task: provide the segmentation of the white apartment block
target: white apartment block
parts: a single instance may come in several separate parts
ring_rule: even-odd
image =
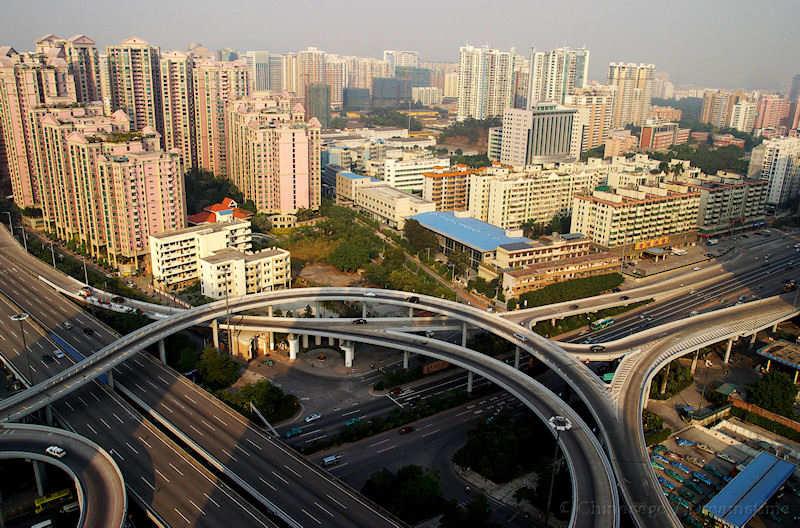
[[[589,192],[607,178],[608,166],[598,159],[592,159],[587,163],[565,163],[558,166],[552,165],[532,166],[520,171],[516,171],[495,167],[482,169],[476,174],[470,175],[468,211],[470,216],[505,229],[519,229],[525,221],[549,222],[555,214],[568,214],[573,204],[573,197],[581,193]]]
[[[196,279],[200,277],[200,260],[220,250],[231,249],[242,251],[249,251],[251,247],[251,225],[249,221],[235,221],[207,224],[171,231],[167,231],[149,236],[150,260],[154,283],[167,288],[171,288]]]
[[[513,99],[513,78],[515,55],[514,50],[506,52],[486,47],[478,48],[468,45],[460,48],[458,87],[458,99],[457,120],[462,121],[469,118],[478,119],[484,119],[501,116],[506,109],[511,107]]]
[[[582,129],[581,150],[585,151],[599,146],[605,143],[611,132],[615,91],[613,87],[603,86],[594,86],[588,88],[576,89],[574,94],[565,96],[565,106],[574,108],[578,111],[577,120]]]
[[[573,198],[571,232],[584,234],[601,246],[608,248],[622,247],[636,251],[643,251],[649,248],[670,245],[683,245],[691,236],[696,225],[700,202],[700,192],[677,192],[661,187],[642,186],[634,189],[617,188],[606,191],[596,190],[590,194],[578,195]]]
[[[608,73],[608,84],[616,88],[612,124],[614,128],[623,128],[627,124],[640,125],[649,117],[653,85],[653,76],[655,72],[655,66],[651,64],[636,64],[610,63]]]
[[[414,157],[404,156],[399,158],[387,158],[373,165],[376,176],[390,186],[401,191],[421,193],[424,185],[424,174],[438,168],[446,168],[450,166],[450,158],[420,157]]]
[[[415,103],[419,103],[426,106],[436,105],[441,104],[443,95],[441,88],[430,86],[432,87],[412,87],[412,101]]]
[[[564,103],[566,96],[573,94],[576,89],[585,87],[588,80],[589,50],[585,48],[576,49],[570,48],[560,48],[549,51],[541,51],[531,50],[529,80],[527,102],[529,107],[539,102],[547,102]]]
[[[392,228],[399,230],[404,228],[406,218],[425,212],[436,212],[436,204],[384,184],[361,185],[355,191],[354,206],[367,214],[372,218]]]
[[[753,149],[748,170],[748,177],[764,179],[768,182],[768,188],[767,203],[780,208],[800,193],[800,138],[794,137],[783,137],[767,140],[757,147]]]
[[[751,133],[754,127],[757,113],[757,103],[755,102],[744,100],[740,100],[733,107],[729,124],[730,127],[742,132]]]
[[[204,296],[216,299],[220,299],[289,288],[291,284],[291,261],[289,252],[279,248],[271,248],[248,254],[235,249],[223,249],[200,259],[201,292]]]

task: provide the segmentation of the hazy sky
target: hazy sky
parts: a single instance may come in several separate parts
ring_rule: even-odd
[[[503,48],[515,47],[526,53],[531,44],[542,50],[560,46],[588,46],[591,51],[591,78],[605,81],[607,63],[613,61],[654,63],[659,70],[668,72],[676,83],[710,86],[784,89],[792,75],[800,72],[800,0],[325,0],[1,0],[0,42],[22,50],[31,49],[36,38],[50,32],[66,36],[84,32],[103,46],[137,35],[164,49],[184,49],[191,40],[211,48],[262,49],[278,51],[294,50],[311,45],[336,53],[381,57],[383,49],[417,49],[423,59],[456,61],[459,46],[468,43]]]

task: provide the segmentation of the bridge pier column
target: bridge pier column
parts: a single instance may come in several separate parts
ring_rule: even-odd
[[[332,337],[328,337],[328,343],[330,346],[334,346],[335,344],[335,338],[331,336]]]
[[[350,341],[343,341],[341,346],[344,351],[345,355],[344,359],[345,367],[350,368],[352,367],[354,359],[355,343]]]
[[[299,350],[299,345],[300,345],[298,336],[294,334],[289,334],[288,338],[289,348],[289,358],[292,362],[297,359],[297,354]]]
[[[519,370],[520,366],[520,349],[517,345],[515,348],[514,363],[514,368]]]
[[[757,338],[757,332],[751,336],[750,343],[749,343],[751,348],[756,344]]]
[[[41,497],[45,495],[46,479],[46,469],[43,465],[43,463],[34,460],[32,462],[37,494],[38,497]]]
[[[667,385],[668,378],[670,371],[671,366],[671,362],[667,364],[667,365],[665,374],[662,379],[659,391],[661,395],[665,394]]]
[[[361,306],[362,310],[362,314],[361,316],[362,318],[366,318],[367,316],[367,307],[366,303],[362,303]]]
[[[557,320],[556,318],[552,318],[551,321],[551,326],[554,327],[556,326]]]
[[[320,346],[322,342],[322,336],[320,335],[315,335],[315,344],[316,346]]]
[[[53,426],[54,422],[53,412],[52,407],[51,405],[47,405],[46,407],[45,405],[45,423],[49,426]]]
[[[403,368],[404,370],[408,370],[409,366],[409,358],[410,354],[407,350],[403,350]]]
[[[408,317],[414,318],[414,309],[412,305],[408,310]]]
[[[773,325],[772,330],[772,332],[777,332],[779,323],[777,322]]]
[[[212,333],[213,345],[215,349],[219,350],[219,327],[218,322],[215,318],[211,323]]]
[[[467,325],[466,323],[462,323],[462,334],[461,345],[462,347],[466,347],[467,343],[468,332]]]
[[[113,370],[114,369],[110,370],[106,373],[107,375],[108,385],[112,390],[115,388]]]
[[[269,305],[267,311],[268,318],[269,317],[273,317],[273,306],[271,305]]]
[[[161,362],[165,365],[167,364],[166,356],[165,343],[164,339],[160,340],[159,340],[158,344],[159,356]]]
[[[798,374],[800,374],[800,370],[795,370],[794,372],[794,376],[793,383],[796,384],[797,384],[798,380]]]
[[[275,346],[274,339],[274,332],[269,332],[269,351],[274,350]]]
[[[471,394],[473,389],[473,373],[472,371],[468,371],[467,383],[467,387],[466,389],[468,394]]]
[[[723,361],[726,365],[729,362],[733,344],[734,342],[734,338],[730,338],[727,343],[724,357]]]
[[[303,334],[302,337],[303,348],[306,349],[309,347],[309,338],[308,334]]]
[[[691,366],[691,373],[694,375],[696,371],[697,364],[699,355],[699,350],[696,350],[694,356]]]

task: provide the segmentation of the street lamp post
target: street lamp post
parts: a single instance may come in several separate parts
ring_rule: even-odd
[[[9,222],[9,226],[12,237],[13,237],[14,233],[13,224],[12,219],[11,212],[7,211],[3,211],[2,213],[8,215]]]
[[[24,246],[26,253],[28,252],[27,237],[26,232],[23,225],[20,226],[20,230],[21,229]]]
[[[24,321],[29,317],[29,313],[21,312],[20,313],[11,315],[10,318],[11,320],[19,322],[19,327],[22,340],[23,347],[22,352],[26,359],[29,377],[29,381],[32,386],[34,382],[32,371],[31,360],[30,355],[28,352],[26,340],[24,330]]]
[[[85,281],[84,281],[87,286],[89,286],[88,278],[88,274],[87,269],[85,257],[82,257],[83,267]]]
[[[51,254],[53,267],[56,268],[56,263],[54,251],[54,246],[52,240],[50,243]]]
[[[560,415],[556,415],[548,419],[548,424],[555,432],[555,444],[548,495],[545,513],[544,526],[548,526],[550,512],[555,479],[557,468],[559,449],[558,441],[561,433],[570,430],[572,427],[570,420]]]

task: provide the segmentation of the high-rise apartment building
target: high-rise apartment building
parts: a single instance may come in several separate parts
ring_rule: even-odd
[[[788,99],[792,102],[797,102],[800,97],[800,73],[793,76],[791,81],[788,93]]]
[[[478,119],[483,119],[502,116],[504,111],[511,106],[513,99],[513,77],[515,54],[513,50],[508,52],[482,47],[478,48],[468,45],[460,48],[458,99],[457,119],[464,120],[469,118]]]
[[[757,112],[757,106],[755,102],[744,100],[739,100],[733,107],[729,123],[729,127],[742,132],[751,133],[754,129]]]
[[[266,91],[271,89],[270,76],[271,78],[270,59],[270,53],[267,51],[246,51],[243,57],[249,68],[249,73],[250,91]]]
[[[325,65],[325,82],[329,88],[329,106],[336,110],[341,110],[343,103],[343,91],[348,85],[348,73],[347,62],[338,56],[327,55]],[[322,124],[325,128],[325,123]]]
[[[467,209],[469,193],[469,181],[472,174],[476,174],[478,170],[462,165],[457,165],[452,167],[436,169],[423,175],[424,179],[422,195],[423,199],[434,203],[437,211],[463,211]]]
[[[65,60],[72,75],[75,85],[76,100],[80,103],[85,103],[101,100],[99,80],[99,59],[95,41],[85,35],[75,35],[67,39],[50,34],[39,39],[35,44],[37,53],[41,53],[48,58],[61,58]]]
[[[668,99],[674,98],[675,94],[675,89],[674,84],[670,81],[669,76],[666,72],[656,72],[654,75],[654,79],[652,96],[657,98]]]
[[[573,94],[576,89],[585,87],[588,80],[588,70],[590,53],[588,49],[559,48],[549,51],[543,51],[531,50],[529,84],[527,101],[528,107],[538,102],[547,102],[564,103],[566,96]]]
[[[441,88],[430,86],[428,87],[412,87],[412,101],[427,106],[442,104],[442,93]]]
[[[175,149],[180,151],[184,170],[197,166],[197,160],[195,144],[196,139],[194,121],[195,117],[194,110],[193,59],[186,53],[178,51],[170,51],[161,55],[160,62],[161,101],[162,105],[163,137],[165,150],[169,151]]]
[[[622,128],[627,124],[641,125],[650,114],[653,78],[655,66],[651,64],[617,63],[610,63],[608,73],[608,84],[615,87],[614,111],[611,124],[615,128]]]
[[[393,76],[396,68],[397,67],[412,67],[414,68],[419,67],[419,57],[418,52],[414,51],[390,50],[385,50],[383,53],[383,60],[387,62],[389,66],[389,70]]]
[[[450,72],[445,74],[444,83],[444,91],[443,96],[449,98],[458,98],[459,82],[459,74],[456,70],[456,72]]]
[[[724,128],[728,126],[731,120],[733,109],[735,105],[743,96],[734,92],[723,90],[709,90],[703,93],[703,103],[700,118],[700,122],[709,124],[717,128]]]
[[[258,211],[270,214],[294,214],[300,209],[318,209],[320,204],[321,169],[320,163],[320,124],[314,117],[306,124],[303,106],[294,103],[290,97],[257,93],[229,105],[227,112],[228,176],[242,192],[245,198],[254,201]]]
[[[225,176],[227,167],[225,107],[228,103],[247,96],[249,92],[249,71],[246,62],[241,60],[230,62],[209,61],[205,60],[196,62],[193,69],[193,86],[197,167],[213,172],[218,177]]]
[[[373,78],[386,78],[391,76],[393,71],[387,61],[373,58],[353,57],[347,57],[348,77],[348,87],[354,88],[372,89]]]
[[[611,130],[615,95],[613,87],[603,86],[592,86],[576,89],[573,94],[565,96],[565,106],[577,109],[578,120],[582,127],[582,133],[581,150],[585,151],[599,146],[605,143]]]
[[[106,50],[111,111],[122,109],[131,119],[132,129],[140,130],[146,127],[151,127],[159,132],[163,131],[161,102],[160,63],[160,49],[139,38],[132,37],[115,46],[108,46]]]
[[[748,176],[769,181],[766,203],[779,208],[785,205],[800,194],[800,137],[782,137],[767,140],[753,149],[748,169]]]
[[[773,94],[766,94],[759,97],[757,104],[757,114],[754,127],[756,129],[776,128],[789,125],[788,121],[790,118],[790,101],[779,95]]]
[[[504,112],[500,150],[500,163],[520,167],[533,164],[576,159],[580,154],[583,129],[577,117],[577,110],[552,103],[538,103],[529,110],[511,109]]]
[[[512,82],[512,89],[513,93],[512,100],[512,108],[526,109],[528,106],[528,96],[530,81],[530,64],[528,60],[520,56],[515,58],[514,70]]]
[[[297,93],[298,67],[297,53],[286,53],[281,58],[281,90],[294,93]]]
[[[34,154],[33,127],[29,117],[31,111],[45,104],[70,104],[76,101],[75,84],[66,61],[58,57],[47,57],[41,53],[17,53],[13,48],[5,47],[0,51],[0,131],[3,135],[3,142],[10,180],[15,203],[19,208],[39,206],[39,195],[37,175],[34,165]]]
[[[305,91],[308,86],[312,84],[326,83],[326,69],[325,65],[326,59],[326,52],[313,47],[309,47],[305,49],[297,52],[297,79],[295,92],[301,97],[305,97]]]

